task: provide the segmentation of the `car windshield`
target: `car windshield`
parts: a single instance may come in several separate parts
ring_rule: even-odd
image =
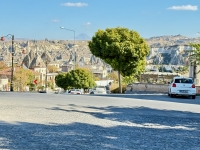
[[[191,79],[185,78],[181,78],[179,79],[175,79],[175,83],[188,83],[192,84],[193,82],[193,80]]]
[[[105,86],[98,86],[95,88],[105,88]]]

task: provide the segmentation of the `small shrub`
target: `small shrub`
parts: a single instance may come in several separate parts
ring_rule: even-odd
[[[111,89],[111,93],[119,93],[119,86]],[[126,90],[126,86],[124,84],[122,87],[122,93],[125,93]]]

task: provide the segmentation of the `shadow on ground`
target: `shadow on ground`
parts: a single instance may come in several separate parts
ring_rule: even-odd
[[[175,111],[157,110],[143,107],[135,108],[105,107],[100,108],[94,107],[84,107],[86,111],[79,111],[80,106],[73,105],[73,109],[68,110],[61,107],[45,108],[49,110],[69,112],[77,112],[81,114],[86,114],[91,115],[102,121],[102,119],[123,123],[126,124],[105,127],[92,124],[88,124],[80,122],[75,122],[71,124],[53,124],[49,125],[21,122],[14,124],[4,122],[0,122],[0,149],[18,149],[16,150],[25,149],[52,149],[50,150],[71,149],[93,150],[110,149],[130,150],[137,149],[171,149],[175,150],[186,149],[199,149],[200,137],[200,115],[195,113]],[[105,113],[98,112],[94,112],[94,110],[98,111],[99,109]]]
[[[196,99],[191,99],[191,97],[183,96],[177,96],[173,98],[170,97],[166,94],[108,94],[102,95],[98,94],[100,95],[88,95],[91,96],[95,96],[108,97],[112,97],[121,98],[119,97],[126,98],[134,99],[147,100],[153,100],[169,102],[175,102],[180,103],[195,104],[200,105],[200,96],[197,96]]]

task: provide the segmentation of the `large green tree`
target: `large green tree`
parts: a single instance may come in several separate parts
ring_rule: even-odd
[[[91,73],[88,70],[79,68],[78,69],[70,71],[70,72],[57,75],[55,79],[56,84],[60,87],[66,90],[67,89],[72,88],[76,88],[80,89],[81,88],[85,89],[96,86],[96,84],[92,77]]]
[[[95,56],[99,57],[105,61],[106,63],[110,64],[113,69],[118,71],[122,76],[130,76],[134,74],[139,74],[144,71],[146,63],[146,57],[149,53],[149,47],[146,42],[144,38],[140,37],[139,33],[133,30],[130,30],[126,28],[118,27],[116,28],[108,28],[105,30],[98,30],[89,42],[89,46],[90,50]],[[120,93],[122,92],[121,85],[121,81],[119,78]]]
[[[69,82],[71,87],[77,88],[81,88],[85,89],[96,86],[96,84],[92,77],[91,73],[88,71],[84,69],[78,68],[78,69],[70,71],[67,75],[66,78],[67,76],[67,81]]]

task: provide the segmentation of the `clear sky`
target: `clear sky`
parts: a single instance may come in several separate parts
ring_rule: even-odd
[[[189,37],[199,37],[198,32],[200,32],[200,0],[68,0],[1,0],[0,5],[0,36],[10,34],[15,35],[15,38],[42,39],[58,39],[67,40],[73,39],[73,32],[71,31],[60,29],[60,25],[68,29],[74,30],[76,35],[84,33],[92,37],[98,29],[102,29],[118,27],[125,27],[138,32],[142,37],[147,38],[165,35],[175,35],[180,34]]]

